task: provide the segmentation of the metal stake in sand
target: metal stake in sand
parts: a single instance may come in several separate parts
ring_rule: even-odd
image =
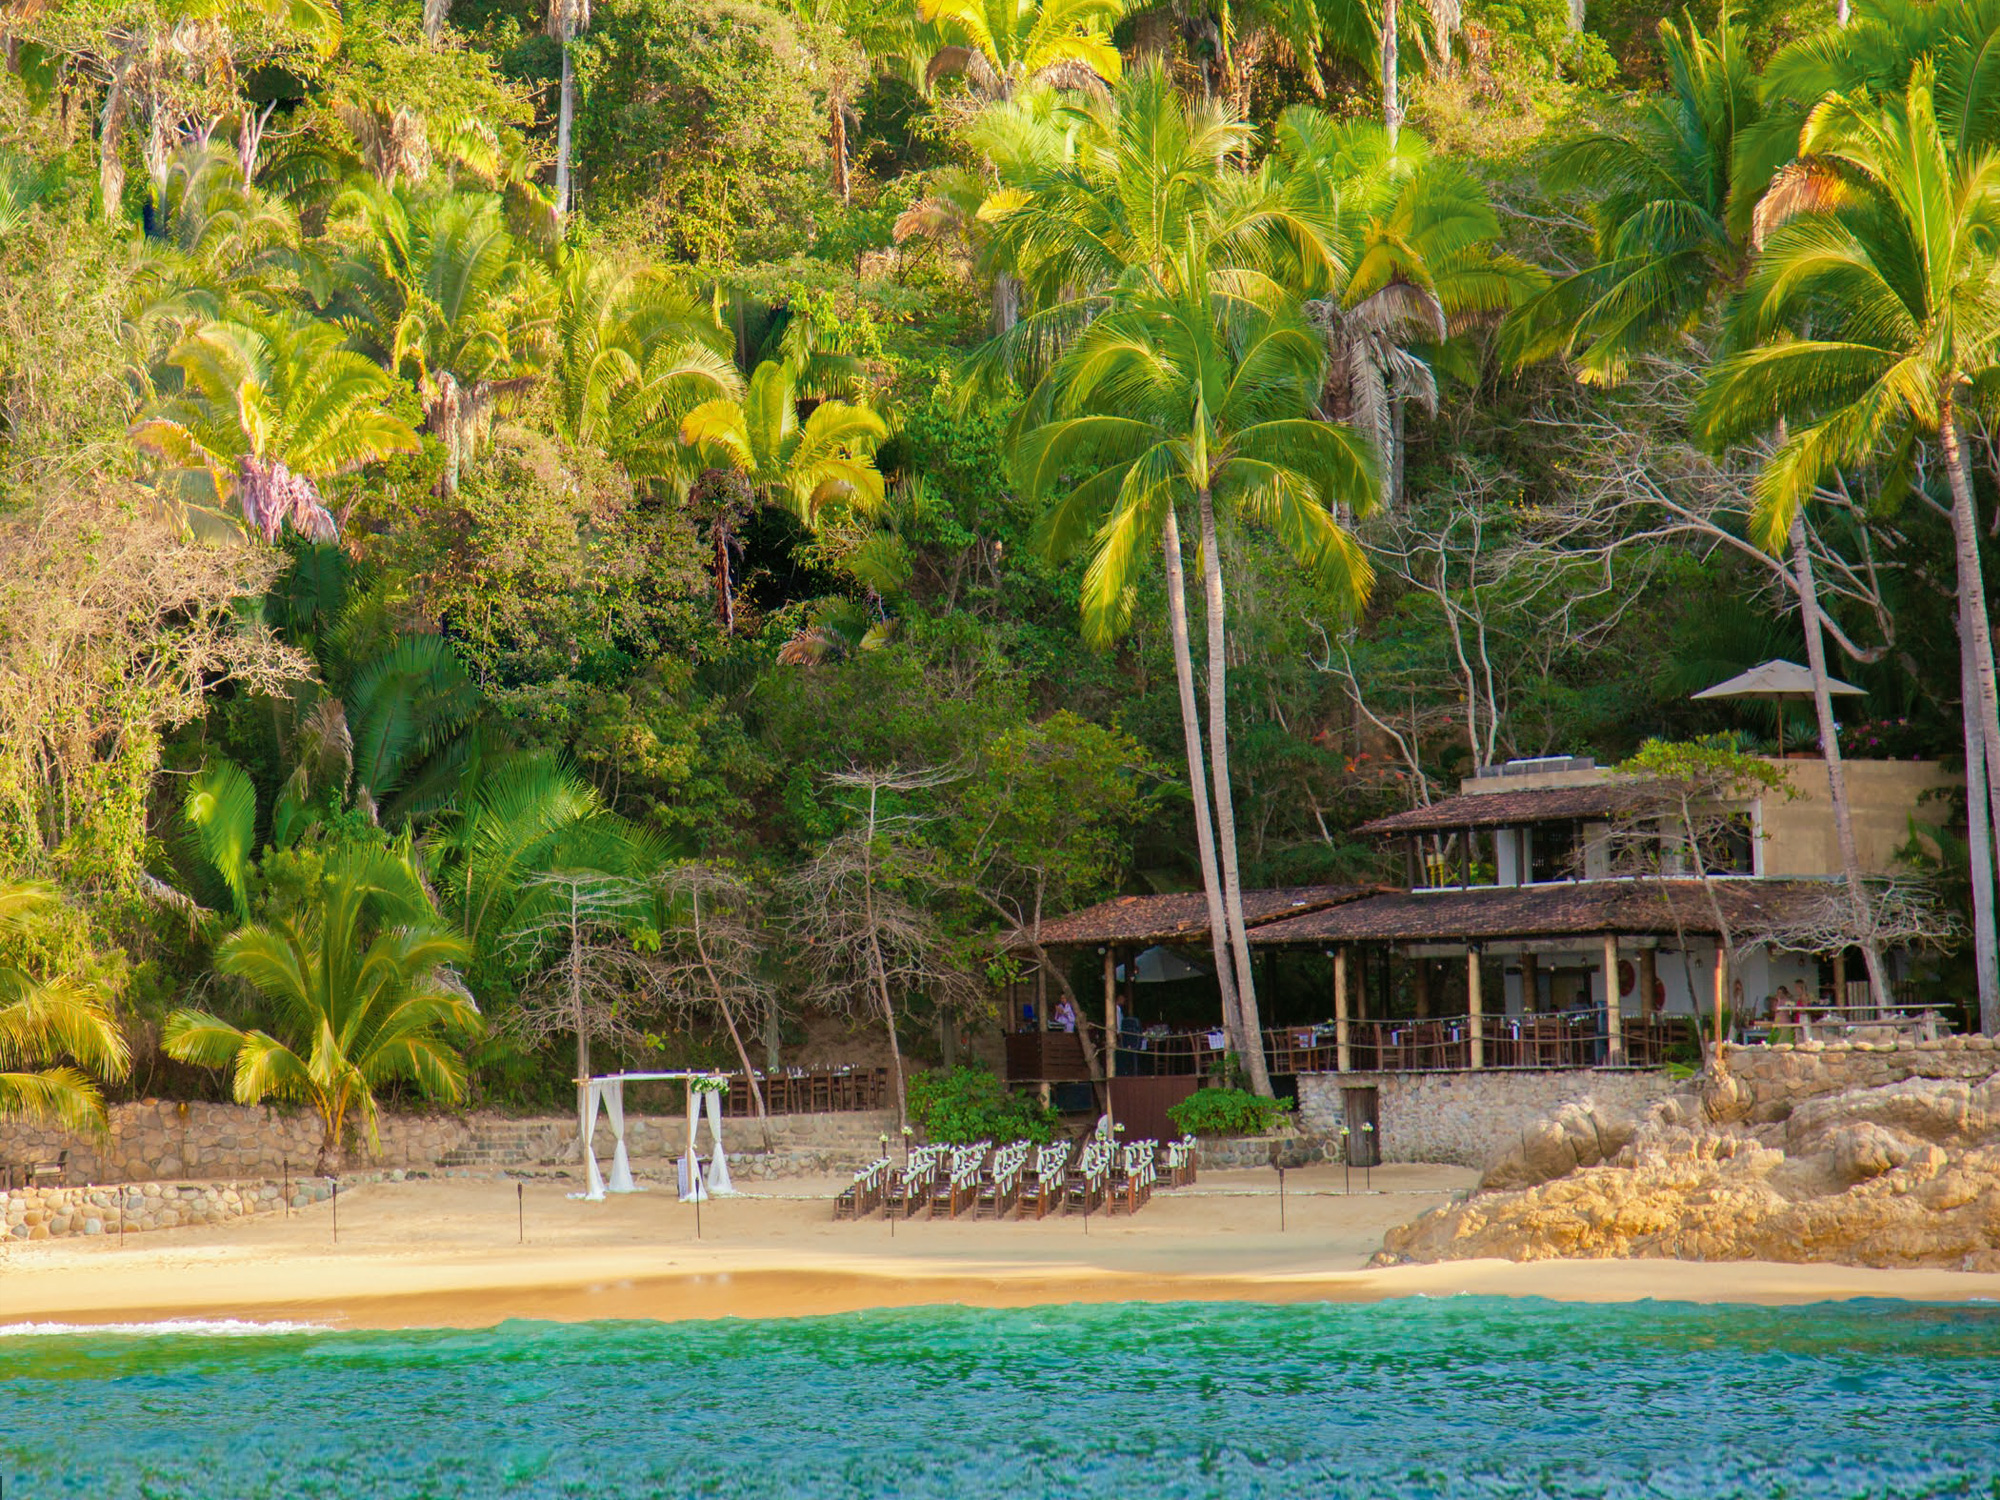
[[[525,1233],[524,1184],[517,1182],[517,1214],[519,1238],[518,1243],[525,1245]]]

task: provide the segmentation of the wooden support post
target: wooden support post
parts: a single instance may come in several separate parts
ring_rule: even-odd
[[[1348,948],[1344,946],[1336,949],[1334,955],[1334,1006],[1336,1041],[1336,1070],[1343,1073],[1351,1071],[1351,1053],[1348,984]]]
[[[1622,1066],[1625,1060],[1621,1005],[1618,978],[1618,944],[1615,934],[1605,934],[1602,941],[1602,960],[1605,991],[1605,1020],[1607,1041],[1606,1062],[1612,1066]]]
[[[1534,1014],[1540,1010],[1538,956],[1532,952],[1524,952],[1520,959],[1520,978],[1522,993],[1522,1006],[1524,1014]]]
[[[1484,1057],[1482,1014],[1482,984],[1481,955],[1477,947],[1468,948],[1467,965],[1467,984],[1469,1047],[1469,1066],[1475,1070],[1484,1069]]]
[[[1847,1003],[1847,971],[1846,952],[1844,948],[1835,950],[1832,958],[1834,1002],[1836,1013],[1841,1015],[1841,1019],[1846,1019],[1844,1013]]]
[[[1431,963],[1428,958],[1420,957],[1412,960],[1414,967],[1413,981],[1415,1013],[1418,1018],[1428,1018],[1431,1013]]]
[[[1107,1113],[1111,1111],[1111,1081],[1117,1076],[1117,998],[1116,975],[1117,951],[1115,947],[1106,946],[1103,958],[1103,997],[1105,1042],[1104,1055]]]

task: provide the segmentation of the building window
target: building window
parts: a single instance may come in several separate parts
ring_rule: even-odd
[[[1536,883],[1572,881],[1582,878],[1583,850],[1580,824],[1575,821],[1537,823],[1528,834],[1529,857],[1528,861],[1529,879]]]

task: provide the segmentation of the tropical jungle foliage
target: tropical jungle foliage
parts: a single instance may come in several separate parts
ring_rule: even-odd
[[[1269,1092],[1254,1034],[1284,999],[1243,942],[1242,891],[1262,884],[1396,878],[1356,824],[1443,793],[1481,763],[1723,734],[1742,752],[1818,738],[1963,766],[1971,793],[1909,856],[1983,938],[1935,956],[1930,992],[2000,1027],[1993,921],[2000,743],[1989,605],[2000,383],[2000,144],[1986,0],[1761,0],[1740,10],[1498,0],[1153,6],[1109,0],[0,0],[0,1108],[89,1121],[121,1088],[295,1100],[320,1112],[330,1157],[400,1101],[560,1102],[577,1061],[780,1062],[834,1021],[872,1055],[951,1068],[1021,993],[1090,995],[1095,969],[1029,981],[1045,919],[1118,891],[1201,890],[1225,1029],[1253,1095]],[[1693,704],[1690,692],[1774,656],[1865,687],[1867,735],[1804,707]],[[935,1130],[1000,1107],[969,1074],[917,1075],[915,1106]]]

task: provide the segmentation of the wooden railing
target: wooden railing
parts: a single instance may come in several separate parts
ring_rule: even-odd
[[[1348,1028],[1350,1071],[1458,1071],[1471,1069],[1475,1034],[1480,1041],[1481,1067],[1496,1069],[1572,1069],[1616,1065],[1643,1067],[1660,1065],[1673,1045],[1694,1043],[1692,1025],[1686,1018],[1628,1017],[1621,1020],[1622,1057],[1614,1059],[1600,1013],[1587,1011],[1528,1015],[1352,1020]],[[1202,1075],[1212,1072],[1226,1050],[1220,1031],[1124,1034],[1115,1048],[1118,1077]],[[1082,1046],[1071,1032],[1019,1033],[1007,1038],[1008,1077],[1013,1080],[1075,1081],[1089,1078]],[[1267,1066],[1274,1075],[1339,1071],[1338,1034],[1332,1022],[1265,1029],[1263,1035]],[[1102,1040],[1102,1028],[1092,1028],[1094,1038]]]

